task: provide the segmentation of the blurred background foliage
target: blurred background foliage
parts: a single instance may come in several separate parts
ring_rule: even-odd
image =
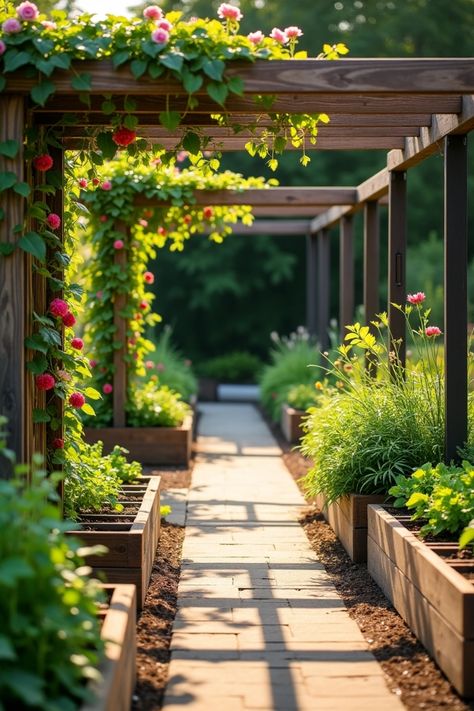
[[[157,306],[165,323],[172,326],[175,341],[183,352],[195,361],[237,350],[249,350],[262,357],[269,352],[269,332],[288,333],[305,320],[305,237],[231,236],[221,245],[210,244],[205,238],[197,238],[180,254],[162,251],[152,268],[156,275]],[[474,43],[474,0],[455,0],[447,5],[444,0],[301,0],[297,4],[276,0],[241,0],[239,5],[244,15],[240,30],[245,33],[259,29],[268,34],[274,26],[299,25],[304,31],[299,47],[316,57],[324,42],[345,42],[350,49],[350,57],[452,57],[471,56]],[[443,291],[442,285],[443,171],[442,144],[438,153],[408,172],[409,216],[409,247],[407,273],[409,291],[424,290],[433,309],[432,322],[442,325]],[[311,152],[312,163],[305,169],[298,162],[299,155],[290,152],[281,158],[277,173],[270,173],[262,160],[239,153],[224,154],[222,166],[246,174],[278,177],[281,185],[355,185],[385,166],[385,151],[315,151]],[[158,4],[165,10],[182,10],[186,16],[215,16],[221,0],[164,0]],[[387,230],[386,207],[381,207],[381,231],[380,308],[386,308],[386,242]],[[356,215],[356,303],[362,302],[362,217]],[[338,231],[332,230],[332,316],[338,318]],[[149,2],[135,4],[129,0],[129,8],[138,15]],[[470,193],[474,185],[474,162],[470,152]],[[469,278],[471,310],[474,303],[474,278]],[[43,8],[54,3],[41,0],[38,4]],[[474,208],[471,200],[470,227],[473,223]],[[474,321],[472,309],[469,320]]]

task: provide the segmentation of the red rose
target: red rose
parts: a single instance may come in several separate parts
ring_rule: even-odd
[[[55,449],[63,449],[64,447],[64,439],[57,437],[59,438],[55,438],[52,442],[52,447]]]
[[[99,185],[100,181],[98,178],[93,178],[92,180],[92,184],[95,186]]]
[[[49,310],[54,316],[63,317],[69,312],[69,308],[68,303],[61,299],[57,298],[52,300],[49,306]]]
[[[79,178],[78,185],[82,188],[86,188],[88,184],[88,182],[85,178],[81,178],[80,180]]]
[[[46,154],[42,154],[34,158],[33,163],[34,167],[39,171],[43,172],[47,171],[52,168],[54,162],[50,155]]]
[[[58,229],[61,225],[61,219],[58,215],[54,213],[50,213],[47,217],[46,221],[47,221],[48,226],[52,229]]]
[[[80,338],[74,337],[76,338],[71,339],[71,347],[77,350],[82,350],[84,345],[84,341]]]
[[[129,129],[121,125],[112,135],[112,139],[117,146],[125,147],[129,145],[135,141],[136,137],[136,132]]]
[[[109,383],[105,383],[102,389],[104,394],[108,394],[112,393],[113,389],[113,386]]]
[[[82,408],[86,401],[85,400],[85,396],[78,392],[74,392],[70,395],[69,400],[69,404],[70,402],[71,406],[77,409],[78,409]]]
[[[76,318],[74,316],[71,312],[67,312],[63,317],[62,315],[62,320],[63,324],[67,327],[72,327],[74,326],[76,322]]]
[[[145,283],[149,284],[153,284],[154,282],[154,275],[150,271],[146,271],[144,274],[144,279]]]
[[[203,211],[203,215],[205,219],[210,219],[213,217],[214,211],[212,207],[205,207]]]
[[[139,305],[139,308],[143,310],[146,310],[148,307],[148,302],[144,300],[142,300]]]
[[[54,388],[56,382],[54,377],[50,374],[44,373],[35,377],[35,381],[37,389],[41,391],[46,391]]]

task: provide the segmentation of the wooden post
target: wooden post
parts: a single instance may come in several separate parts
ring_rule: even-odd
[[[391,334],[390,350],[394,351],[395,347],[398,352],[399,364],[404,368],[406,359],[406,325],[404,315],[393,304],[404,306],[406,299],[406,253],[407,231],[406,204],[406,188],[407,184],[405,171],[390,171],[389,184],[389,220],[388,253],[388,317]]]
[[[353,215],[343,216],[340,222],[340,258],[339,281],[339,318],[340,338],[342,342],[346,334],[345,326],[352,323],[354,314],[354,248],[353,244],[354,236],[354,232]]]
[[[363,264],[363,293],[364,315],[365,322],[370,328],[370,322],[374,320],[379,310],[379,261],[380,245],[379,222],[379,207],[377,201],[369,201],[364,204],[364,241]],[[373,355],[367,355],[365,359],[365,367],[368,374],[375,378],[377,372],[375,358]]]
[[[318,235],[317,249],[318,259],[318,278],[317,289],[318,297],[317,301],[318,313],[318,338],[320,346],[322,350],[327,350],[330,344],[328,330],[329,326],[330,308],[330,238],[328,229],[323,229]]]
[[[317,234],[308,234],[306,237],[306,326],[311,337],[316,337],[317,333]]]
[[[467,349],[467,258],[468,254],[467,205],[467,137],[463,135],[452,135],[445,138],[444,169],[444,244],[445,248],[444,281],[444,291],[445,303],[444,312],[445,376],[445,459],[448,463],[452,460],[458,460],[457,448],[464,445],[467,439],[468,416]]]
[[[8,418],[8,446],[13,449],[20,461],[25,459],[26,442],[25,429],[27,406],[25,395],[25,358],[24,351],[26,300],[25,292],[27,261],[25,253],[18,248],[8,256],[0,256],[0,413]],[[15,158],[10,159],[0,155],[0,170],[14,172],[18,177],[19,182],[23,180],[24,172],[23,147],[24,119],[25,110],[23,97],[12,95],[0,95],[0,142],[11,140],[19,142],[20,149]],[[17,235],[13,231],[16,225],[22,225],[24,217],[24,199],[10,189],[0,192],[0,207],[5,212],[0,224],[0,242],[4,244],[14,244],[17,240]],[[9,477],[10,471],[0,463],[0,477]]]
[[[116,293],[114,297],[114,305],[113,303],[115,332],[113,340],[121,345],[114,350],[113,366],[114,370],[113,375],[113,427],[124,427],[126,422],[125,409],[127,394],[127,368],[124,358],[127,351],[126,346],[127,322],[121,313],[125,308],[127,300],[126,293]],[[125,248],[120,250],[115,250],[114,260],[114,264],[119,265],[125,268],[127,263],[127,252]],[[126,246],[129,247],[129,235],[127,225],[121,221],[117,220],[115,226],[116,230],[123,233],[123,240]]]

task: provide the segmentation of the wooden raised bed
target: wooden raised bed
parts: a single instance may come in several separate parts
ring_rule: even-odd
[[[430,653],[461,696],[474,697],[474,585],[457,570],[467,569],[466,561],[454,562],[450,566],[435,550],[444,548],[443,544],[430,546],[424,543],[403,525],[403,516],[399,520],[380,506],[370,506],[368,516],[368,571],[412,630]]]
[[[105,585],[110,592],[110,601],[106,611],[99,613],[103,619],[101,637],[105,643],[105,657],[99,667],[102,679],[89,685],[95,699],[81,706],[81,711],[129,711],[136,678],[136,590],[135,585]]]
[[[130,583],[137,586],[137,604],[139,609],[143,607],[160,533],[160,477],[144,477],[141,484],[124,486],[124,512],[92,515],[83,521],[79,521],[81,528],[69,531],[69,534],[78,536],[86,545],[104,545],[109,550],[105,555],[88,557],[88,564],[92,566],[94,574],[104,574],[108,583]],[[131,506],[127,499],[127,494],[142,497],[138,512],[133,515],[126,514],[126,509]],[[84,530],[85,526],[93,528],[93,530]]]
[[[303,433],[301,426],[303,417],[307,414],[302,410],[298,410],[291,407],[287,404],[283,404],[282,406],[280,423],[281,429],[286,440],[290,443],[298,443]]]
[[[320,494],[315,497],[315,503],[321,510],[326,520],[334,531],[351,559],[357,563],[367,562],[367,507],[371,504],[381,504],[387,498],[383,495],[366,495],[352,494],[342,497],[328,506],[324,496]]]
[[[109,453],[115,445],[119,445],[129,450],[128,460],[136,460],[144,464],[164,464],[188,465],[191,457],[192,449],[193,425],[193,415],[189,414],[185,419],[182,425],[178,427],[123,427],[85,428],[85,438],[88,443],[92,444],[100,440],[104,443],[104,453]]]

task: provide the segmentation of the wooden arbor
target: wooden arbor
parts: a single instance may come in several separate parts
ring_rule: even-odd
[[[323,112],[331,115],[331,124],[320,128],[319,149],[391,149],[387,164],[390,218],[390,258],[389,297],[397,302],[404,301],[406,169],[437,149],[444,142],[445,159],[446,321],[446,455],[449,460],[467,433],[466,353],[467,296],[466,285],[467,249],[466,210],[466,135],[473,127],[474,60],[466,59],[380,60],[355,60],[322,63],[314,60],[260,62],[252,66],[235,64],[226,71],[244,79],[245,96],[230,99],[225,109],[242,124],[248,115],[262,115],[262,108],[254,103],[254,95],[275,95],[272,112]],[[164,80],[134,79],[127,68],[114,69],[109,61],[80,62],[80,70],[89,72],[92,78],[92,99],[90,109],[79,107],[69,72],[55,72],[56,93],[43,108],[28,106],[28,92],[36,82],[20,74],[9,76],[6,88],[0,96],[0,140],[23,140],[27,111],[36,125],[51,126],[65,113],[76,114],[74,125],[66,124],[63,130],[63,149],[83,146],[91,126],[100,126],[107,122],[100,110],[101,97],[113,88],[114,97],[135,96],[140,134],[165,145],[175,141],[175,132],[168,134],[158,125],[157,115],[171,101],[174,110],[187,110],[185,93],[176,83]],[[36,437],[31,422],[32,391],[31,376],[26,375],[23,339],[28,332],[31,307],[31,259],[18,250],[0,262],[0,412],[9,416],[12,432],[10,444],[22,459],[28,459],[33,449],[44,449],[45,437]],[[210,137],[212,146],[225,150],[240,150],[247,140],[245,133],[232,137],[214,125],[210,117],[217,106],[203,94],[197,109],[187,113],[186,121]],[[1,195],[5,218],[0,223],[0,241],[15,242],[14,226],[23,222],[23,200],[16,194]],[[356,204],[372,202],[358,194],[356,202],[318,216],[312,224],[312,233],[319,233],[357,208]],[[0,168],[23,175],[23,155],[10,159],[1,157]],[[401,325],[392,311],[390,323],[395,334],[401,334]],[[55,163],[60,164],[61,156],[58,148]]]

